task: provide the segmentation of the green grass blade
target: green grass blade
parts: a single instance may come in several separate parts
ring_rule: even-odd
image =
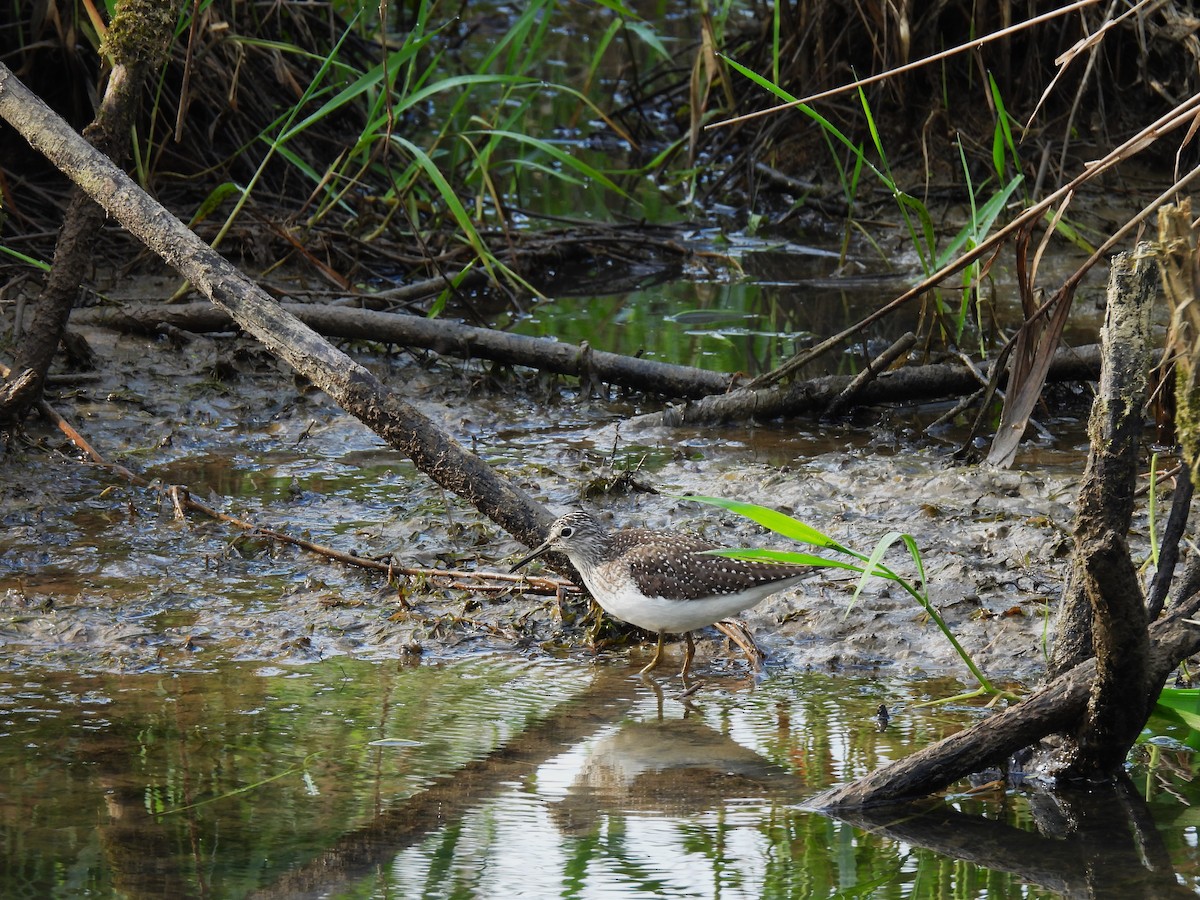
[[[968,223],[955,236],[940,254],[936,263],[939,268],[955,257],[969,242],[978,243],[990,230],[1024,179],[1023,175],[1018,174],[996,194],[980,207],[973,221]]]
[[[705,551],[705,555],[722,556],[732,558],[756,561],[765,561],[784,564],[843,569],[863,573],[863,567],[845,561],[833,560],[816,555],[792,551],[781,551],[764,548],[729,548],[724,549]]]
[[[699,502],[729,510],[752,520],[777,533],[796,541],[814,546],[836,550],[852,556],[861,557],[828,536],[800,521],[779,511],[747,502],[706,496],[689,495],[682,499]]]
[[[625,25],[628,30],[633,33],[661,59],[666,62],[670,62],[674,57],[667,48],[658,34],[647,22],[626,21]]]
[[[824,132],[843,145],[859,158],[864,165],[890,190],[894,190],[895,186],[891,179],[865,156],[863,149],[842,132],[836,125],[806,104],[801,104],[795,108],[816,122]],[[720,58],[730,65],[737,72],[785,102],[794,102],[797,98],[757,73],[723,54],[719,54]]]
[[[633,11],[623,4],[614,0],[593,0],[594,5],[604,8],[623,18],[633,19],[638,18],[637,13]]]
[[[412,142],[398,135],[392,135],[391,140],[407,151],[431,180],[448,209],[491,277],[495,279],[492,256],[484,244],[470,216],[447,179],[426,152]]]
[[[485,132],[479,131],[469,132],[469,134],[505,138],[514,142],[534,148],[577,172],[586,179],[603,186],[624,198],[629,199],[627,193],[599,170],[566,152],[562,148],[542,139],[518,132],[507,130],[490,130]]]
[[[746,517],[783,536],[814,546],[836,550],[866,563],[862,566],[807,554],[763,549],[707,551],[712,555],[795,563],[826,568],[838,568],[861,572],[861,577],[851,599],[851,606],[861,593],[868,578],[879,577],[895,582],[919,603],[984,690],[990,693],[998,693],[957,638],[929,599],[926,592],[927,575],[917,543],[910,534],[892,531],[877,542],[871,554],[867,556],[852,550],[807,524],[776,510],[743,501],[703,496],[689,495],[681,498],[719,507]],[[882,560],[890,547],[899,542],[907,548],[916,568],[920,588],[882,564]]]
[[[0,244],[0,252],[38,269],[48,273],[51,269],[51,264],[27,255],[10,247]]]
[[[988,75],[990,93],[996,110],[997,122],[993,143],[993,162],[996,168],[997,175],[1002,180],[1005,176],[1005,150],[1012,163],[1014,170],[1020,171],[1019,159],[1011,127],[1011,118],[1007,112],[997,83],[990,71]]]

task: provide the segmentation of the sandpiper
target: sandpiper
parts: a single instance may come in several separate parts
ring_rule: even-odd
[[[548,551],[559,550],[569,558],[596,602],[612,616],[658,634],[657,649],[651,662],[640,671],[645,675],[660,663],[665,633],[683,633],[688,643],[682,674],[688,673],[694,652],[691,630],[713,624],[756,605],[768,596],[799,582],[811,572],[811,567],[770,562],[740,560],[704,553],[722,547],[687,535],[643,529],[625,529],[610,531],[586,511],[572,511],[553,522],[543,543],[511,567],[513,572]]]

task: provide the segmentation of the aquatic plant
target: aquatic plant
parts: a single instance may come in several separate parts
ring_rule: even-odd
[[[870,554],[865,554],[848,547],[800,520],[774,509],[743,501],[703,496],[688,495],[686,499],[723,508],[749,519],[791,540],[838,553],[857,561],[852,562],[792,551],[780,551],[758,548],[711,551],[714,555],[724,555],[744,559],[769,560],[782,563],[849,570],[860,573],[860,578],[851,599],[851,604],[857,599],[870,578],[881,578],[895,583],[917,602],[934,623],[979,684],[982,692],[994,694],[999,693],[959,641],[928,596],[925,568],[920,551],[912,535],[898,532],[889,532],[878,541]],[[882,561],[888,550],[899,542],[908,552],[916,570],[916,579],[902,577]]]

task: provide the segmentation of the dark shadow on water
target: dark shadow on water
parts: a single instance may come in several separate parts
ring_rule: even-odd
[[[940,799],[902,807],[832,813],[834,817],[872,835],[902,842],[993,871],[1011,874],[1026,882],[1071,898],[1194,897],[1195,892],[1179,883],[1171,856],[1146,803],[1127,779],[1118,784],[1086,790],[1070,787],[1055,791],[1035,791],[1028,799],[1035,832],[974,813],[965,812]]]

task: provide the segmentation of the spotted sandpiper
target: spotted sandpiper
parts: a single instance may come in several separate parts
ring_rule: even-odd
[[[665,633],[684,633],[688,644],[682,674],[689,672],[695,648],[690,631],[712,624],[756,605],[768,596],[797,583],[811,572],[811,567],[770,562],[741,560],[704,553],[723,547],[687,535],[643,529],[625,529],[610,531],[586,511],[573,511],[554,521],[543,544],[512,566],[512,572],[551,550],[561,551],[568,557],[597,603],[613,617],[659,634],[655,657],[640,671],[645,675],[660,663]]]

